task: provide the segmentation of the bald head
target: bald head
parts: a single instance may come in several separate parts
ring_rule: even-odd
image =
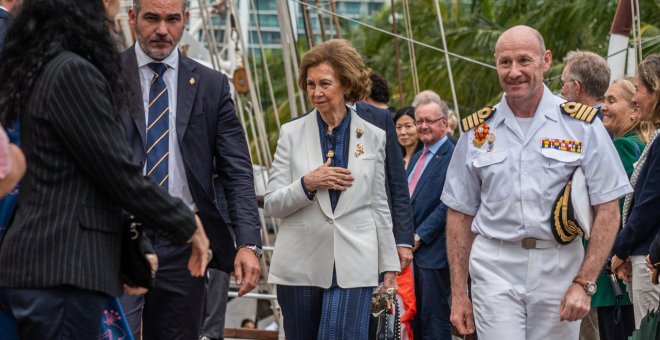
[[[537,30],[531,27],[524,25],[518,25],[508,29],[501,34],[497,41],[496,46],[496,57],[497,55],[497,49],[499,45],[503,42],[513,41],[523,39],[535,39],[540,55],[542,55],[545,53],[546,49],[543,37]]]

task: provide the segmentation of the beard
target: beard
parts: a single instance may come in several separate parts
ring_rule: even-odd
[[[156,34],[150,37],[145,37],[142,35],[138,25],[135,25],[136,36],[138,44],[145,53],[151,58],[158,61],[162,60],[169,56],[173,52],[177,45],[180,39],[175,40],[168,36],[163,36]],[[171,44],[169,48],[160,49],[151,47],[150,43],[159,43],[157,42],[167,43]]]

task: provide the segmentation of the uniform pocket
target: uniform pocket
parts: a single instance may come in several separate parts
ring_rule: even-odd
[[[563,184],[565,184],[579,165],[580,167],[582,154],[578,153],[553,149],[542,149],[541,153],[543,157],[542,169],[539,169],[543,175],[541,178],[542,184],[545,189],[544,194],[545,197],[549,197],[557,194],[557,191],[551,191],[554,186],[550,183],[545,183],[550,179],[565,179]]]
[[[508,151],[500,151],[483,153],[478,155],[473,158],[472,163],[482,181],[482,200],[489,202],[501,201],[510,197],[510,192],[511,172],[509,169],[509,165],[506,161],[508,157]]]
[[[561,163],[559,164],[569,163],[573,163],[579,160],[581,156],[580,153],[565,151],[554,149],[542,149],[541,151],[542,155],[546,158],[547,162],[551,163],[554,161]]]
[[[507,157],[507,151],[498,151],[496,152],[492,152],[484,153],[479,155],[474,158],[472,163],[474,167],[479,168],[503,162]]]

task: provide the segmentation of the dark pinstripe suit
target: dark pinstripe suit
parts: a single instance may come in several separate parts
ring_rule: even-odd
[[[182,202],[169,196],[153,182],[144,178],[140,166],[130,163],[131,155],[119,117],[113,107],[110,87],[100,72],[86,60],[70,52],[63,52],[46,65],[36,82],[26,110],[21,114],[21,130],[22,146],[29,167],[23,181],[16,216],[6,235],[0,250],[0,286],[16,288],[46,288],[66,285],[117,296],[122,294],[122,283],[119,276],[121,243],[122,209],[129,211],[150,226],[155,226],[173,240],[183,244],[195,230],[193,214]]]

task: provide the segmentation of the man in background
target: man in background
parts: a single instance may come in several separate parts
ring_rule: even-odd
[[[13,18],[17,11],[21,0],[0,0],[0,54],[3,48],[6,34],[8,28],[11,24],[13,22]]]
[[[388,106],[390,98],[390,93],[389,86],[386,79],[380,75],[376,73],[372,73],[370,80],[372,81],[372,85],[370,94],[363,99],[363,102],[384,110],[387,110],[391,119],[397,111],[393,108]]]
[[[415,115],[415,122],[420,141],[424,144],[424,148],[412,156],[408,170],[408,181],[415,232],[413,249],[414,259],[415,292],[418,312],[413,327],[416,338],[451,340],[451,325],[449,319],[450,278],[446,250],[445,228],[447,208],[440,200],[445,179],[448,165],[455,146],[447,140],[447,111],[433,97],[423,97],[417,104]]]
[[[626,330],[634,329],[634,312],[623,282],[616,280],[623,294],[617,299],[611,283],[605,271],[601,271],[596,283],[599,289],[591,298],[591,309],[589,313],[582,321],[580,329],[580,340],[603,339],[616,339],[626,332]],[[605,59],[595,53],[584,51],[570,51],[564,58],[564,69],[561,76],[561,94],[566,100],[582,103],[599,109],[604,104],[604,95],[609,86],[610,74],[610,69]],[[602,115],[599,110],[598,116],[602,119]]]
[[[568,101],[572,101],[588,105],[592,107],[601,108],[604,98],[604,94],[609,86],[610,70],[606,60],[602,57],[594,53],[585,51],[569,51],[564,60],[564,68],[561,77],[561,81],[562,85],[561,92],[562,97]]]

